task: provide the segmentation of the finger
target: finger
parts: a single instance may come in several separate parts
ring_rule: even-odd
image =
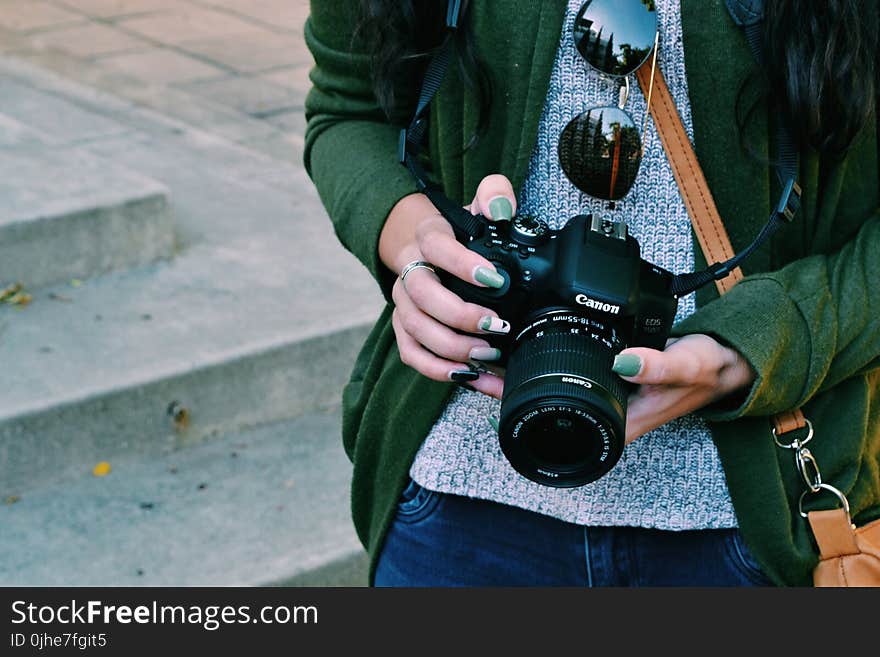
[[[494,174],[484,178],[479,185],[471,208],[479,213],[496,221],[508,221],[515,215],[517,206],[516,197],[511,183],[504,175]]]
[[[458,362],[466,362],[477,355],[490,360],[495,360],[500,357],[500,351],[490,346],[487,341],[459,334],[419,309],[407,294],[392,294],[402,328],[420,344],[439,357]]]
[[[510,323],[502,318],[498,318],[494,311],[470,302],[464,302],[460,297],[443,286],[437,277],[426,270],[413,270],[408,276],[403,290],[417,307],[444,325],[470,333],[507,334],[510,329]]]
[[[615,359],[612,370],[626,380],[641,385],[683,385],[697,383],[701,373],[701,362],[697,354],[688,350],[659,351],[641,347],[624,349]]]
[[[467,382],[473,386],[479,379],[473,378],[479,374],[471,372],[467,365],[438,357],[427,350],[408,334],[403,326],[397,308],[392,314],[392,325],[394,329],[401,361],[432,380],[441,381],[459,380],[461,382]]]
[[[482,256],[468,249],[456,239],[452,230],[447,221],[441,217],[437,220],[430,220],[420,223],[416,230],[417,244],[425,260],[459,278],[469,283],[484,287],[501,288],[504,284],[504,279],[497,271],[494,265]]]
[[[500,400],[503,393],[503,379],[492,374],[482,373],[479,379],[475,381],[469,382],[469,385],[479,392]]]

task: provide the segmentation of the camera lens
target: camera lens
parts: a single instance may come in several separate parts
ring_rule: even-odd
[[[517,337],[507,367],[499,427],[500,448],[516,470],[533,481],[555,487],[575,487],[594,481],[609,471],[619,459],[624,446],[626,401],[630,385],[610,371],[614,355],[625,347],[612,327],[597,320],[564,311],[546,310],[537,315]]]

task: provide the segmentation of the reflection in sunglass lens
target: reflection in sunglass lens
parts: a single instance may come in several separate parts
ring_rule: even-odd
[[[608,75],[625,76],[635,71],[648,57],[653,47],[657,30],[657,17],[655,9],[655,0],[587,0],[577,15],[574,26],[574,39],[577,49],[592,67]]]
[[[571,121],[562,132],[559,142],[559,158],[562,169],[573,184],[583,192],[593,197],[608,200],[618,200],[628,193],[637,175],[642,158],[641,143],[638,130],[627,113],[615,107],[597,107],[581,114]]]

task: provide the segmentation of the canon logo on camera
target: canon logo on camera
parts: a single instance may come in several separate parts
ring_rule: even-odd
[[[620,310],[620,306],[601,302],[590,298],[583,294],[579,294],[575,298],[576,303],[604,312],[611,314],[619,314]]]

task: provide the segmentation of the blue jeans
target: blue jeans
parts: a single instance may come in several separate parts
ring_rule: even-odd
[[[737,529],[670,531],[630,527],[583,527],[512,506],[430,491],[411,481],[403,494],[377,563],[375,586],[757,586],[772,585],[748,551]]]

